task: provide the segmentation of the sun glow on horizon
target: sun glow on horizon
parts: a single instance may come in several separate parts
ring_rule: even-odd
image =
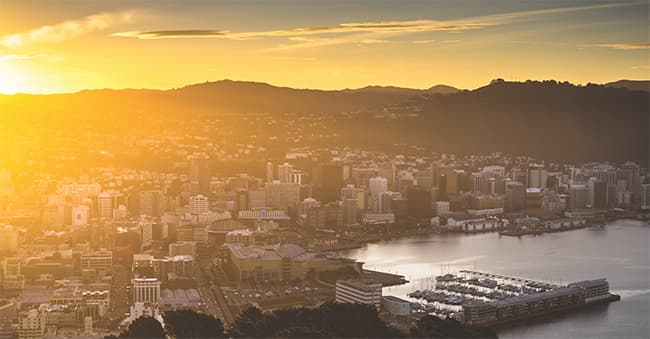
[[[0,94],[15,94],[21,91],[25,91],[29,90],[24,86],[24,76],[14,68],[7,64],[0,61]]]

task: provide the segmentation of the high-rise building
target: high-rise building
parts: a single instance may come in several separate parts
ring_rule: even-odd
[[[147,190],[139,192],[139,205],[140,215],[145,215],[153,217],[158,218],[165,212],[165,207],[166,203],[164,198],[163,192],[159,190]]]
[[[37,309],[31,309],[22,313],[19,318],[18,329],[18,339],[40,339],[44,337],[45,331],[46,319],[45,314]]]
[[[247,207],[250,209],[255,209],[262,208],[266,206],[266,194],[265,189],[249,189],[247,192]]]
[[[357,199],[343,199],[342,203],[344,218],[344,225],[348,226],[357,224]]]
[[[388,181],[386,178],[380,177],[369,178],[369,188],[370,196],[375,199],[379,198],[380,193],[389,191],[388,190]]]
[[[377,171],[373,168],[351,168],[351,178],[354,184],[358,187],[368,187],[370,179],[376,176]]]
[[[314,170],[314,174],[315,198],[324,203],[336,201],[339,199],[341,186],[343,188],[343,169],[341,164],[337,163],[329,163],[316,167]]]
[[[271,182],[274,181],[274,168],[272,163],[271,162],[267,162],[266,169],[266,180],[267,182]]]
[[[133,299],[134,303],[141,302],[146,303],[157,304],[160,299],[160,294],[161,282],[156,278],[134,278],[132,283],[133,287]]]
[[[627,182],[626,191],[631,192],[631,198],[632,202],[636,203],[640,202],[641,184],[640,170],[640,166],[633,162],[628,161],[621,165],[617,171],[617,179],[623,179]]]
[[[25,283],[25,277],[22,273],[21,268],[21,262],[20,258],[16,257],[5,257],[2,263],[2,286],[1,286],[4,291],[16,290],[20,290],[24,289]]]
[[[113,219],[114,210],[118,208],[120,200],[122,196],[120,193],[112,191],[100,193],[97,197],[98,212],[98,216],[101,218]]]
[[[208,156],[204,154],[196,154],[190,158],[190,195],[196,195],[201,194],[207,196],[210,192],[211,171],[210,166],[210,160]]]
[[[278,181],[282,183],[288,183],[290,182],[291,174],[292,170],[293,172],[293,167],[291,164],[284,162],[286,163],[277,166],[277,173]]]
[[[547,173],[541,165],[534,165],[529,168],[528,173],[528,188],[545,188],[546,186]]]
[[[292,170],[289,175],[289,182],[301,185],[303,180],[303,174],[301,171],[293,170]]]
[[[286,209],[300,200],[300,185],[295,183],[283,182],[277,180],[272,182],[267,182],[265,185],[265,193],[266,205],[269,207],[281,209]]]
[[[207,213],[209,210],[209,201],[208,197],[201,195],[195,195],[190,197],[189,206],[190,213],[196,215]]]
[[[522,212],[525,206],[525,200],[526,194],[524,186],[522,183],[514,181],[506,183],[506,188],[504,206],[504,211],[508,213],[517,213]]]
[[[593,208],[599,209],[603,209],[607,208],[607,183],[600,180],[594,177],[589,179],[587,187],[587,205]]]
[[[650,209],[650,184],[642,184],[641,187],[641,197],[640,202],[641,208],[648,209]]]
[[[4,253],[5,254],[9,254],[16,253],[19,247],[19,234],[18,229],[13,226],[9,225],[0,225],[0,254]]]
[[[587,204],[588,194],[588,189],[586,185],[572,185],[569,189],[569,202],[568,209],[582,209],[586,208]]]
[[[429,218],[431,215],[431,196],[429,190],[425,188],[417,187],[418,186],[409,188],[407,193],[408,205],[408,210],[409,216],[417,218]]]
[[[391,202],[393,199],[397,199],[401,198],[401,194],[402,193],[398,192],[386,191],[388,192],[384,192],[380,193],[378,201],[378,208],[377,212],[382,214],[391,213],[392,211],[391,206]]]

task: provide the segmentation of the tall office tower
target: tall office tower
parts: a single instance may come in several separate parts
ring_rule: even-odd
[[[211,178],[210,165],[210,161],[209,157],[205,154],[196,154],[190,158],[190,194],[193,195],[201,194],[207,196],[210,192],[210,184]]]
[[[425,188],[429,188],[433,186],[433,179],[432,179],[430,171],[419,171],[413,176],[415,176],[415,180],[418,187],[419,186]]]
[[[314,175],[315,197],[320,201],[324,203],[337,201],[340,195],[340,190],[343,185],[343,171],[341,163],[329,163],[316,167],[314,170]]]
[[[604,164],[600,164],[595,166],[592,171],[592,175],[600,180],[605,182],[609,185],[616,185],[617,181],[617,173],[616,169],[612,166]]]
[[[311,198],[307,198],[302,201],[296,203],[296,212],[297,216],[306,215],[308,210],[313,207],[316,206],[320,206],[320,203],[315,199]]]
[[[415,186],[410,188],[407,193],[408,205],[408,210],[409,216],[417,218],[429,218],[431,215],[431,196],[429,190],[427,189]]]
[[[588,180],[587,188],[588,190],[587,200],[587,204],[593,208],[599,209],[603,209],[607,208],[607,183],[604,182],[594,177],[593,177]]]
[[[391,213],[392,211],[391,206],[391,202],[393,199],[397,199],[401,198],[401,194],[402,193],[398,192],[386,191],[388,192],[384,192],[380,193],[378,201],[379,202],[378,207],[378,213],[386,214],[387,213]]]
[[[357,225],[357,199],[343,199],[342,203],[344,218],[344,225],[346,226]]]
[[[265,189],[251,189],[247,191],[247,205],[248,209],[254,209],[261,208],[266,206]]]
[[[286,183],[290,182],[291,173],[293,170],[293,166],[286,162],[285,163],[277,166],[278,176],[278,180],[282,183]]]
[[[379,177],[369,178],[369,186],[368,184],[370,194],[373,199],[379,199],[379,197],[380,193],[389,191],[388,190],[388,180],[385,178]]]
[[[505,192],[504,211],[510,213],[518,213],[523,211],[525,204],[525,189],[523,184],[519,182],[513,181],[508,183],[507,182]]]
[[[278,180],[265,184],[265,193],[266,205],[273,208],[286,209],[300,200],[300,185],[293,183],[283,183]]]
[[[376,176],[377,171],[373,168],[351,168],[351,177],[354,184],[358,187],[368,187],[369,183],[369,179]]]
[[[18,250],[19,241],[18,243],[18,229],[10,225],[0,225],[0,254],[9,254],[16,253]]]
[[[477,193],[482,192],[483,181],[483,177],[481,173],[473,172],[475,173],[471,173],[472,188],[472,192]]]
[[[395,168],[394,164],[390,163],[382,163],[377,169],[377,176],[387,178],[388,180],[388,186],[392,189],[393,189],[393,185],[395,181]]]
[[[116,235],[117,231],[116,226],[112,221],[108,221],[100,218],[91,219],[89,224],[90,238],[90,243],[91,247],[96,249],[105,248],[111,249],[115,242]]]
[[[274,181],[274,168],[272,162],[267,162],[266,169],[266,180],[267,182],[271,182]]]
[[[528,173],[528,188],[544,188],[546,185],[547,173],[541,165],[534,165],[529,168]]]
[[[459,193],[461,184],[460,176],[464,174],[464,170],[451,170],[446,175],[446,192],[448,198],[452,198],[456,197]]]
[[[573,183],[577,181],[578,177],[581,173],[581,169],[580,168],[572,167],[569,170],[569,179],[571,183]]]
[[[447,192],[447,175],[443,173],[439,175],[438,182],[438,200],[441,201],[449,201],[449,196]]]
[[[626,180],[627,185],[626,190],[631,193],[633,203],[637,203],[640,202],[641,185],[640,168],[636,163],[628,161],[621,165],[617,171],[617,179],[622,179]]]
[[[650,209],[650,184],[642,184],[641,187],[641,197],[640,202],[641,208],[646,209]]]
[[[196,215],[207,213],[209,209],[209,200],[206,196],[200,195],[195,195],[190,197],[189,206],[190,213]]]
[[[98,213],[99,218],[105,218],[109,219],[109,220],[113,218],[113,211],[118,208],[119,204],[119,199],[121,198],[121,194],[113,191],[105,192],[100,193],[97,197]]]
[[[145,215],[153,217],[158,218],[165,212],[165,208],[166,204],[165,197],[161,190],[147,190],[139,192],[139,209],[140,215]]]
[[[156,304],[160,301],[160,296],[161,282],[156,278],[134,278],[132,283],[133,287],[133,297],[134,303],[139,302]]]
[[[569,204],[568,209],[579,209],[586,208],[587,204],[588,189],[586,185],[572,185],[569,189]]]
[[[353,184],[349,184],[345,187],[341,188],[341,196],[340,200],[342,201],[346,199],[357,199],[357,189]]]

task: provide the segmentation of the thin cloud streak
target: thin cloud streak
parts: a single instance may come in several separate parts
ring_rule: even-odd
[[[108,13],[101,13],[88,16],[78,20],[70,20],[51,25],[46,25],[26,32],[14,34],[6,35],[0,38],[0,45],[10,48],[19,48],[25,45],[37,43],[52,43],[59,42],[75,38],[85,34],[106,29],[113,25],[131,21],[134,14],[133,10],[124,12]]]
[[[113,34],[113,36],[147,39],[192,38],[203,37],[233,39],[233,40],[263,38],[274,37],[290,37],[290,39],[296,41],[301,38],[318,34],[370,33],[411,33],[433,31],[453,31],[484,28],[487,25],[479,22],[452,22],[428,20],[414,20],[409,21],[366,22],[354,23],[346,23],[331,27],[317,27],[251,32],[231,32],[224,30],[183,30],[137,31],[121,32]]]
[[[609,44],[599,44],[585,45],[585,47],[598,47],[614,49],[619,50],[633,50],[650,49],[650,43],[613,43]]]
[[[8,61],[25,60],[48,57],[48,54],[42,54],[28,55],[14,54],[11,54],[7,55],[0,55],[0,61]]]
[[[413,33],[439,31],[458,33],[468,30],[482,29],[487,27],[507,24],[534,16],[568,13],[583,11],[633,6],[644,2],[621,2],[603,4],[516,12],[454,20],[443,21],[437,20],[416,20],[361,22],[343,23],[335,26],[315,27],[309,27],[275,30],[251,32],[232,32],[225,30],[168,30],[146,31],[132,31],[115,33],[113,36],[143,39],[198,38],[219,38],[237,40],[277,37],[288,37],[296,42],[301,37],[306,37],[316,35],[327,34],[364,33]]]
[[[362,39],[364,40],[360,40],[359,43],[364,44],[384,44],[389,42],[388,40],[380,39]]]

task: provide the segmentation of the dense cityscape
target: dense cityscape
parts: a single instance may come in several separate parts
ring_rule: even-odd
[[[597,339],[650,338],[650,2],[631,0],[244,0],[102,0],[0,0],[0,339],[410,338]]]
[[[315,307],[327,302],[367,303],[377,309],[381,318],[406,332],[427,313],[471,324],[477,321],[474,305],[507,298],[509,288],[524,295],[563,287],[536,286],[532,281],[519,286],[506,283],[501,296],[461,289],[460,297],[416,293],[414,300],[382,295],[382,287],[405,283],[405,276],[364,269],[364,263],[341,255],[340,251],[392,238],[451,232],[468,233],[497,232],[504,237],[567,231],[588,227],[605,227],[605,222],[622,218],[647,220],[650,207],[650,174],[633,161],[619,164],[594,163],[570,165],[499,154],[459,156],[433,153],[414,147],[402,154],[344,148],[327,150],[303,147],[275,160],[258,161],[257,176],[243,171],[232,176],[219,176],[219,161],[230,156],[210,150],[211,143],[198,139],[193,145],[166,146],[167,152],[178,155],[172,172],[116,167],[86,168],[73,175],[0,171],[2,282],[2,335],[7,337],[76,336],[117,335],[144,314],[163,322],[162,313],[178,309],[189,309],[219,317],[227,328],[246,309],[253,306],[265,311],[291,307]],[[486,288],[497,280],[475,278],[474,283]],[[438,277],[443,281],[467,278]],[[162,144],[154,139],[142,145]],[[254,148],[246,144],[238,153]],[[193,153],[182,149],[206,150]],[[437,301],[435,305],[420,300]]]

